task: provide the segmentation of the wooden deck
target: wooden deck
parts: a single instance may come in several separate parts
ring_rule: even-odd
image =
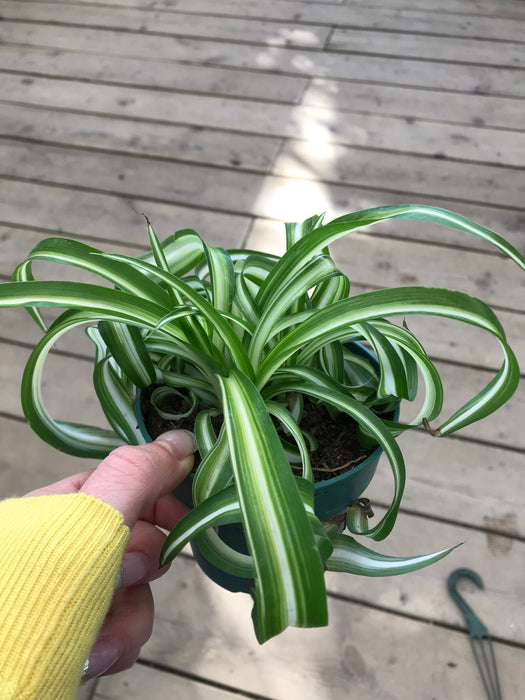
[[[160,236],[193,226],[216,245],[282,248],[282,223],[326,210],[330,217],[352,210],[394,202],[425,202],[456,210],[507,236],[523,252],[525,248],[525,4],[519,0],[359,0],[301,2],[297,0],[114,0],[38,1],[2,0],[0,7],[0,277],[6,281],[16,263],[45,235],[69,235],[110,250],[141,252],[147,244],[143,222],[133,209],[147,212]],[[525,682],[525,385],[523,381],[513,401],[494,417],[443,441],[418,432],[403,437],[409,484],[397,527],[381,549],[394,554],[420,553],[463,542],[463,546],[440,564],[410,576],[379,580],[329,575],[331,626],[322,630],[290,630],[260,648],[253,637],[247,597],[225,593],[202,576],[190,556],[180,557],[156,588],[157,616],[153,635],[134,670],[85,686],[78,697],[112,700],[267,698],[282,700],[334,700],[339,697],[410,700],[475,699],[484,697],[460,614],[445,592],[446,575],[459,565],[474,568],[485,579],[485,591],[461,587],[493,635],[504,699],[520,700]],[[478,295],[495,307],[525,369],[525,276],[480,241],[418,223],[400,222],[348,238],[334,250],[356,290],[410,284],[450,286]],[[38,332],[24,313],[3,311],[0,326],[0,376],[3,400],[0,416],[0,496],[20,493],[85,467],[85,463],[62,455],[41,444],[25,425],[18,396],[22,369]],[[446,380],[446,413],[483,382],[500,362],[497,346],[475,331],[438,320],[414,321],[410,327],[420,334]],[[89,346],[80,334],[65,342],[49,363],[44,397],[56,415],[95,420],[99,414],[90,392]],[[391,482],[383,464],[368,494],[379,509],[389,501]]]

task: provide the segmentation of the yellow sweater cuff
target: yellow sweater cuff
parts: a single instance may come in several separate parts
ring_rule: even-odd
[[[3,613],[0,628],[0,700],[71,700],[74,696],[81,677],[83,666],[109,608],[113,594],[114,584],[129,537],[129,530],[123,523],[122,514],[103,502],[85,494],[69,494],[10,499],[0,503],[0,609]]]

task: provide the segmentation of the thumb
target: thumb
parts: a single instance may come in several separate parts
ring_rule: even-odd
[[[191,433],[180,430],[174,430],[161,435],[154,442],[137,446],[122,446],[111,452],[91,474],[80,488],[80,492],[91,495],[109,504],[123,514],[126,525],[133,527],[141,513],[152,507],[158,499],[167,494],[183,481],[193,466],[193,453],[196,449],[195,441]]]

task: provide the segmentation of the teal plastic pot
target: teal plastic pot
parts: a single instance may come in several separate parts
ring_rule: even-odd
[[[327,521],[344,512],[350,503],[360,498],[374,476],[379,460],[383,452],[379,446],[373,453],[357,466],[345,473],[331,479],[315,484],[314,495],[314,507],[317,517],[322,521]],[[224,588],[233,592],[247,592],[253,582],[227,573],[210,563],[199,550],[197,543],[193,539],[191,546],[196,560],[203,571],[213,580]],[[218,526],[218,533],[222,540],[238,552],[249,554],[242,524]],[[175,495],[189,507],[194,507],[191,495],[193,477],[191,473],[184,482],[174,491]],[[144,424],[140,410],[140,399],[136,400],[135,411],[139,428],[147,441],[152,441]],[[354,352],[370,359],[377,365],[376,357],[359,343],[351,343]],[[399,409],[396,409],[393,418],[397,421],[399,414]]]

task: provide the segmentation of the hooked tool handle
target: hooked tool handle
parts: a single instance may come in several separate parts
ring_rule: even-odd
[[[501,691],[495,657],[490,636],[487,629],[456,589],[456,585],[459,578],[466,577],[473,581],[481,589],[485,588],[482,579],[475,571],[467,568],[460,568],[453,571],[449,576],[447,582],[447,587],[451,597],[460,609],[464,616],[469,634],[472,650],[488,700],[502,700]]]
[[[458,592],[456,586],[458,579],[463,578],[469,578],[481,589],[485,588],[483,582],[478,573],[468,568],[460,568],[453,571],[448,578],[447,585],[448,590],[451,597],[460,609],[464,616],[469,634],[470,638],[484,638],[488,637],[488,633],[487,629],[483,623],[477,616],[472,609]]]

